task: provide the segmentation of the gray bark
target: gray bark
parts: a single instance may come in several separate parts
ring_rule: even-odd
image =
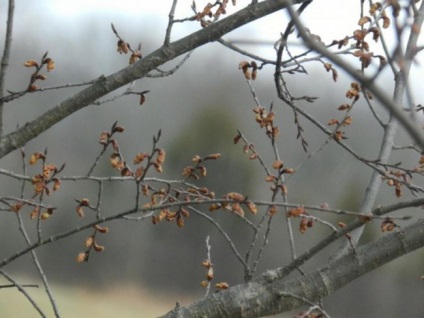
[[[290,280],[274,279],[275,270],[264,274],[255,281],[235,286],[228,289],[211,295],[186,307],[178,306],[174,309],[160,318],[175,318],[180,317],[189,318],[206,317],[210,318],[217,317],[259,317],[289,311],[305,304],[305,301],[314,303],[327,296],[361,276],[397,258],[424,246],[424,220],[419,220],[413,224],[398,231],[383,236],[379,239],[358,248],[320,268],[305,275]]]

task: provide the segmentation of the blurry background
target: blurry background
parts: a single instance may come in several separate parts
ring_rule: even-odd
[[[67,165],[62,175],[72,176],[85,175],[101,149],[98,139],[101,132],[109,129],[114,121],[125,127],[125,132],[117,136],[123,154],[129,159],[141,151],[150,151],[152,136],[162,129],[161,147],[168,151],[162,178],[178,179],[195,154],[202,156],[217,152],[222,153],[222,159],[208,164],[209,176],[201,182],[219,195],[232,191],[240,192],[254,199],[270,199],[269,184],[265,184],[263,171],[256,161],[250,161],[233,139],[239,128],[270,164],[273,160],[272,150],[264,133],[254,121],[252,109],[255,105],[248,86],[237,66],[241,60],[248,59],[215,43],[197,49],[179,71],[170,77],[155,79],[144,78],[135,82],[135,91],[150,90],[144,105],[138,105],[138,96],[127,96],[110,103],[88,107],[64,120],[25,146],[26,155],[48,148],[48,162]],[[199,264],[206,256],[205,237],[210,236],[216,281],[226,281],[232,285],[243,282],[242,267],[216,229],[199,217],[192,215],[181,230],[172,223],[161,223],[154,226],[149,222],[114,221],[108,224],[110,233],[99,238],[106,249],[103,253],[92,255],[88,263],[75,263],[76,255],[84,249],[84,238],[92,232],[84,232],[37,250],[64,317],[87,316],[122,317],[151,317],[167,312],[177,300],[185,304],[202,297],[205,291],[199,285],[206,272]],[[127,66],[129,56],[119,55],[116,51],[117,40],[110,27],[112,21],[120,35],[135,48],[141,40],[144,57],[162,45],[171,1],[89,1],[17,0],[16,4],[13,46],[6,85],[7,90],[18,91],[26,88],[31,72],[22,63],[29,59],[39,60],[47,50],[56,63],[56,68],[41,85],[45,87],[89,81],[103,74],[108,75]],[[423,252],[419,251],[359,279],[324,301],[325,308],[333,317],[418,316],[422,313]],[[334,144],[330,144],[303,165],[289,180],[289,202],[318,205],[327,202],[331,207],[352,210],[358,209],[371,172]],[[346,102],[345,93],[351,82],[342,72],[336,84],[320,63],[306,63],[308,75],[286,76],[287,81],[294,94],[321,97],[314,104],[305,103],[301,106],[323,123],[341,115],[336,108]],[[281,133],[277,144],[285,166],[294,168],[307,157],[298,140],[291,110],[281,103],[276,96],[272,65],[263,69],[254,84],[259,100],[266,107],[273,101]],[[345,8],[337,9],[338,0],[315,4],[303,16],[309,28],[327,43],[351,33],[359,16],[359,1],[344,1]],[[95,217],[86,211],[86,219],[79,219],[75,212],[75,199],[86,197],[95,201],[98,192],[95,184],[88,182],[65,182],[60,190],[46,200],[58,208],[53,217],[44,223],[43,232],[46,237],[86,223]],[[230,33],[224,39],[235,41],[253,41],[242,48],[270,59],[276,58],[273,45],[287,24],[286,13],[281,12]],[[81,89],[71,88],[27,95],[5,106],[5,130],[10,133]],[[366,158],[376,158],[382,133],[365,104],[359,101],[352,113],[354,123],[346,129],[349,145]],[[280,214],[274,221],[273,232],[258,272],[287,264],[291,260],[284,220]],[[132,207],[134,198],[133,187],[127,183],[105,184],[102,213],[109,215]],[[2,212],[0,226],[0,258],[6,258],[26,246],[19,233],[15,215]],[[0,290],[0,317],[35,316],[35,311],[15,289]],[[228,232],[241,251],[250,243],[252,232],[234,216],[219,211],[214,216]],[[39,283],[30,256],[25,256],[9,265],[5,270],[22,278],[21,283]],[[296,236],[298,255],[329,232],[316,225],[312,231]],[[327,138],[305,120],[300,119],[310,151],[321,146]],[[22,173],[20,153],[15,151],[2,160],[0,167]],[[21,184],[4,176],[0,176],[2,196],[18,195]],[[176,40],[200,28],[196,21],[175,25],[172,39]],[[411,152],[394,153],[393,163],[400,160],[408,167],[416,166],[420,155]],[[396,203],[393,189],[383,185],[378,204]],[[304,267],[306,271],[321,263],[338,247],[338,242]],[[177,19],[191,16],[191,0],[178,2]],[[102,176],[116,175],[105,156],[94,174]],[[380,236],[377,223],[367,227],[364,241]],[[391,95],[392,76],[387,69],[381,81]],[[5,27],[7,6],[5,0],[0,4],[1,24]],[[422,76],[422,67],[417,65],[412,79]],[[401,134],[397,142],[402,145],[410,142]],[[329,221],[346,220],[339,217],[323,215]],[[236,10],[245,6],[251,1],[239,1]],[[415,210],[404,210],[396,214],[417,214]],[[37,167],[30,167],[28,173],[32,175],[38,173]],[[199,11],[207,2],[198,0],[197,6]],[[171,68],[179,58],[161,69]],[[29,229],[35,224],[26,217]],[[270,43],[256,46],[255,41]],[[383,117],[388,117],[382,109],[378,109]],[[39,301],[48,303],[43,294]],[[423,96],[415,95],[418,104]],[[33,194],[28,186],[27,197]],[[75,308],[84,308],[81,314]],[[293,317],[293,313],[280,316]],[[29,290],[35,294],[43,291]]]

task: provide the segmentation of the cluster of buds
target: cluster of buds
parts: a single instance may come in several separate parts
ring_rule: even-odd
[[[307,229],[313,227],[314,223],[314,218],[310,217],[306,209],[302,206],[297,206],[299,207],[289,209],[286,213],[287,218],[288,217],[300,217],[299,230],[301,234],[305,233]]]
[[[33,208],[30,214],[30,218],[33,219],[39,217],[40,217],[41,220],[45,220],[49,218],[53,213],[56,208],[54,207],[49,206],[45,208],[44,212],[43,213],[42,211],[40,215],[40,210],[42,207],[41,205],[38,205],[32,202],[31,203],[19,201],[9,206],[10,207],[10,211],[17,213],[19,213],[26,204],[33,206]]]
[[[38,162],[42,162],[42,172],[32,177],[31,181],[33,185],[34,191],[34,196],[41,196],[44,192],[47,196],[51,194],[51,190],[55,191],[59,190],[61,185],[61,181],[55,176],[64,169],[65,165],[64,163],[59,169],[55,164],[46,164],[46,159],[47,151],[43,152],[45,153],[37,152],[32,154],[29,160],[29,165],[34,165]],[[53,184],[52,189],[48,186],[51,182]]]
[[[359,57],[359,58],[364,69],[370,65],[373,54],[370,50],[369,43],[365,39],[368,34],[372,34],[372,39],[377,43],[381,35],[380,27],[374,26],[375,22],[370,16],[363,16],[359,19],[358,24],[361,28],[354,31],[353,33],[353,37],[356,42],[356,46],[359,50],[354,52],[354,56]],[[391,22],[380,2],[375,2],[377,3],[372,4],[369,11],[370,15],[373,16],[378,12],[378,20],[382,20],[382,25],[383,29],[387,29],[390,25]],[[391,1],[388,6],[392,6],[393,10],[393,15],[396,17],[399,13],[400,7],[397,1]],[[374,56],[380,58],[380,68],[382,68],[387,62],[385,58],[381,56]],[[368,28],[365,26],[368,25]]]
[[[96,240],[96,236],[98,233],[103,234],[108,233],[109,231],[108,227],[103,227],[99,225],[95,225],[93,226],[94,230],[94,233],[87,237],[84,242],[86,249],[78,254],[76,258],[77,263],[88,262],[91,250],[92,251],[93,250],[96,252],[100,252],[104,251],[105,247],[99,244]]]
[[[229,1],[230,0],[225,0],[221,1],[217,1],[213,4],[208,2],[201,12],[197,12],[196,4],[193,0],[192,7],[193,11],[197,13],[189,19],[192,21],[200,21],[200,23],[203,28],[206,27],[212,23],[212,20],[205,20],[206,17],[218,19],[221,15],[225,15],[227,13],[226,10],[227,5]],[[236,0],[232,0],[232,3],[235,7],[236,3]],[[218,8],[213,13],[213,9],[216,5]]]
[[[395,188],[395,194],[397,198],[401,197],[403,192],[402,193],[403,184],[409,184],[410,182],[409,175],[408,177],[408,172],[399,170],[394,171],[389,169],[384,177],[383,175],[383,179],[387,179],[387,185],[388,185]]]
[[[338,77],[338,73],[336,69],[334,69],[331,63],[324,63],[324,68],[325,68],[327,72],[332,72],[332,77],[334,82],[336,82]]]
[[[198,180],[202,177],[206,177],[207,173],[207,169],[206,168],[202,163],[208,160],[215,160],[220,158],[222,154],[216,153],[215,154],[211,154],[204,158],[200,157],[201,156],[196,155],[192,158],[192,162],[196,165],[192,166],[188,166],[183,169],[183,171],[182,175],[188,179],[191,178]]]
[[[171,222],[175,221],[177,226],[180,228],[184,227],[184,218],[186,218],[190,216],[189,211],[182,207],[181,207],[176,211],[171,211],[170,209],[166,208],[162,209],[157,216],[152,216],[152,224],[156,224],[164,220]]]
[[[209,286],[214,277],[214,274],[213,265],[210,260],[206,259],[200,264],[207,269],[207,271],[205,279],[201,281],[201,286],[205,288]],[[217,290],[222,290],[227,289],[229,288],[229,284],[226,282],[220,282],[215,284],[215,288],[219,289]]]
[[[340,129],[342,127],[346,127],[352,124],[353,120],[352,116],[348,116],[348,114],[352,108],[353,104],[359,99],[361,90],[360,86],[357,82],[352,82],[349,89],[346,93],[346,97],[353,100],[351,104],[341,104],[337,109],[346,113],[341,121],[335,118],[330,119],[327,123],[328,126],[336,126],[334,133],[333,131],[333,139],[339,142],[348,138],[345,136],[345,132]],[[373,96],[368,96],[371,98]]]
[[[90,199],[84,198],[80,200],[77,199],[76,201],[78,204],[76,208],[76,211],[77,215],[81,218],[85,216],[83,208],[86,207],[87,207],[92,210],[95,210],[95,207],[91,206],[89,200]]]
[[[163,173],[163,163],[165,162],[166,154],[165,150],[160,148],[155,148],[152,154],[145,152],[141,152],[135,155],[133,162],[134,165],[139,165],[135,172],[129,167],[121,154],[117,140],[111,137],[116,133],[121,133],[125,130],[115,122],[112,127],[110,132],[105,131],[100,134],[99,143],[106,149],[110,145],[113,147],[113,152],[110,157],[110,163],[112,167],[120,172],[121,176],[134,177],[137,181],[141,181],[144,177],[149,167],[153,166],[158,173]],[[147,163],[144,168],[141,164],[146,161]]]
[[[249,200],[243,195],[239,193],[235,192],[231,192],[222,196],[223,202],[221,203],[214,203],[209,206],[209,211],[216,211],[222,209],[229,211],[243,217],[246,215],[242,206],[244,205],[248,210],[251,214],[256,215],[257,213],[257,207],[255,203]],[[224,201],[230,200],[234,202],[226,202]]]
[[[141,43],[139,43],[138,47],[135,51],[131,48],[130,44],[120,37],[116,29],[113,24],[111,24],[112,30],[114,34],[118,37],[117,48],[117,52],[120,54],[127,54],[131,51],[131,55],[129,59],[129,65],[133,64],[142,58],[141,49]]]
[[[265,128],[266,134],[269,138],[274,139],[279,136],[279,129],[278,127],[274,125],[275,114],[273,111],[267,112],[265,108],[257,106],[252,110],[255,114],[255,118],[256,122],[260,125],[261,128]]]
[[[355,101],[359,99],[361,90],[359,83],[355,82],[353,82],[352,81],[351,86],[346,93],[346,97],[349,99],[353,99]]]
[[[137,180],[142,180],[144,177],[149,167],[153,166],[157,173],[163,173],[163,166],[166,157],[166,153],[164,149],[160,148],[156,148],[152,154],[145,152],[141,152],[136,155],[133,160],[133,164],[140,166],[136,170],[134,174],[133,174]],[[145,167],[141,166],[141,165],[145,160],[147,163]]]
[[[243,61],[239,63],[239,67],[237,68],[241,69],[244,75],[247,80],[255,80],[257,77],[258,66],[256,62],[254,61],[253,61],[250,63],[246,61]],[[252,71],[248,70],[251,69],[252,69]]]
[[[24,62],[24,66],[27,67],[34,67],[35,69],[31,76],[30,82],[27,89],[28,92],[33,92],[39,89],[39,87],[34,83],[38,80],[43,80],[47,79],[47,76],[43,74],[40,74],[41,69],[45,66],[46,66],[47,72],[51,71],[55,68],[55,64],[54,60],[48,57],[47,58],[48,52],[46,52],[43,56],[40,63],[36,62],[36,61],[31,59]]]
[[[272,192],[280,191],[283,196],[287,195],[288,191],[287,185],[285,183],[281,183],[281,176],[287,174],[292,174],[296,171],[292,168],[285,168],[284,165],[283,161],[279,160],[275,160],[272,165],[273,169],[277,170],[279,174],[275,175],[268,175],[265,177],[265,181],[268,182],[272,182],[273,184],[270,188]]]

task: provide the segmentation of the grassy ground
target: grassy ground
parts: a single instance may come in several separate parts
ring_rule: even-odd
[[[85,317],[95,317],[110,318],[123,317],[127,318],[138,317],[145,318],[156,317],[165,313],[174,306],[176,300],[182,301],[177,296],[163,295],[153,295],[144,290],[126,286],[124,287],[101,290],[73,288],[61,286],[51,286],[59,309],[60,316],[64,318]],[[0,289],[0,318],[33,317],[40,317],[38,313],[24,296],[14,288],[8,288],[4,289]],[[41,288],[27,288],[33,298],[48,317],[55,317],[45,293]]]

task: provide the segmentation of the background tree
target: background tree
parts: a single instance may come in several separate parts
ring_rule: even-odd
[[[201,234],[195,240],[197,245],[206,245],[207,249],[203,263],[205,278],[201,283],[207,292],[205,298],[185,307],[178,305],[165,317],[230,316],[257,317],[291,310],[306,305],[299,317],[331,316],[320,300],[362,275],[424,245],[423,223],[418,216],[390,214],[401,209],[422,206],[420,177],[424,160],[421,155],[424,142],[417,113],[422,109],[410,79],[411,68],[422,48],[418,43],[424,8],[420,1],[359,2],[357,21],[350,33],[328,41],[300,21],[300,16],[314,11],[315,1],[253,1],[241,4],[225,1],[210,3],[192,2],[190,14],[176,18],[177,0],[171,4],[163,45],[146,56],[143,45],[130,43],[125,35],[126,25],[112,25],[111,35],[117,38],[117,52],[128,57],[130,65],[110,75],[83,82],[77,77],[78,83],[44,87],[61,68],[55,57],[47,52],[38,58],[26,58],[24,64],[31,72],[24,90],[6,88],[7,68],[11,60],[14,1],[9,1],[0,81],[1,125],[0,154],[23,158],[20,165],[0,170],[5,179],[18,181],[17,186],[5,188],[1,198],[6,217],[14,215],[13,230],[23,238],[24,246],[9,238],[0,272],[10,283],[3,287],[15,287],[24,294],[41,316],[47,315],[26,290],[32,286],[21,284],[7,270],[18,266],[21,258],[30,257],[43,282],[54,314],[61,316],[44,269],[48,265],[40,261],[41,246],[54,247],[51,243],[74,236],[86,246],[76,253],[76,261],[93,263],[93,259],[102,259],[103,255],[92,255],[104,251],[109,236],[116,235],[122,245],[130,221],[151,220],[166,233],[171,231],[162,224],[169,221],[188,233]],[[167,153],[161,145],[167,125],[175,125],[175,120],[162,125],[160,119],[168,114],[163,111],[152,130],[120,126],[119,120],[97,137],[100,144],[87,149],[80,147],[72,152],[85,163],[72,164],[54,161],[45,147],[28,152],[22,148],[34,147],[29,142],[66,119],[92,126],[94,120],[75,116],[87,106],[117,104],[126,97],[145,107],[154,102],[154,91],[138,83],[139,79],[160,78],[166,91],[166,77],[178,71],[188,63],[192,50],[214,41],[239,54],[237,76],[246,80],[247,89],[240,95],[254,106],[241,110],[252,117],[249,134],[238,127],[232,127],[234,148],[245,152],[244,158],[234,157],[225,141],[214,138],[198,153],[191,153],[187,135],[173,142],[174,149]],[[296,177],[323,151],[334,157],[338,148],[349,155],[347,174],[353,176],[358,168],[372,173],[366,186],[360,186],[361,202],[358,208],[333,207],[324,196],[310,200],[301,190],[308,178],[296,184]],[[289,19],[281,25],[280,36],[271,46],[275,49],[273,59],[262,57],[255,51],[247,51],[224,39],[225,35],[249,23],[280,11],[288,13]],[[307,66],[310,61],[323,66],[319,76],[328,75],[329,81],[338,82],[341,77],[351,79],[337,93],[344,99],[322,115],[308,111],[309,104],[325,100]],[[20,113],[18,122],[7,114],[7,105],[18,104],[30,97],[63,89],[73,89],[68,98],[48,97],[33,120]],[[224,269],[215,262],[214,249],[223,244],[242,269],[237,279],[223,275]],[[261,97],[255,84],[266,75],[272,77],[278,101]],[[174,42],[171,36],[175,25],[193,23],[200,29]],[[195,136],[207,124],[213,125],[216,105],[212,102],[210,114],[190,125]],[[181,161],[182,176],[159,175],[174,156]],[[123,141],[132,128],[138,134],[154,136],[149,145]],[[204,76],[222,79],[214,70],[220,59],[204,59],[202,64]],[[297,147],[306,153],[297,160],[286,159],[294,150],[284,142],[294,134],[298,140]],[[208,223],[224,243],[215,243],[195,222]],[[392,189],[395,199],[377,202],[384,181]],[[379,233],[359,244],[364,228],[378,223]],[[52,226],[57,219],[70,217],[60,212],[70,207],[74,211],[72,220],[58,228]],[[275,266],[263,265],[267,251],[284,256]],[[225,108],[215,121],[225,129],[232,125]],[[394,79],[392,95],[380,78],[390,71]],[[330,259],[318,255],[334,241],[340,241],[340,249],[331,248]],[[334,175],[328,172],[316,185],[329,188]],[[362,153],[355,148],[355,138],[359,143],[367,141],[371,148]],[[360,124],[378,126],[379,132],[364,133]],[[113,221],[127,221],[120,230],[109,231]],[[310,84],[297,89],[292,82],[306,79]],[[202,96],[213,101],[220,92],[205,92]],[[357,109],[366,106],[368,120],[363,120]],[[253,186],[244,185],[254,173]],[[69,142],[69,137],[61,137],[62,147]],[[414,152],[413,160],[405,160],[407,153]],[[408,133],[396,140],[398,130]],[[232,5],[236,13],[225,16]],[[177,250],[176,256],[185,259],[185,254]],[[231,165],[227,157],[241,162]],[[114,190],[119,187],[123,195],[118,196]],[[173,65],[166,64],[181,56]]]

